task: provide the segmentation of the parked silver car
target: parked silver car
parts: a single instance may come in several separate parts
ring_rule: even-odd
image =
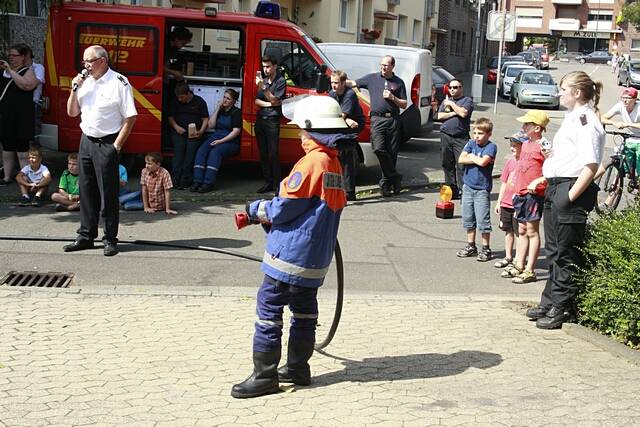
[[[556,84],[551,75],[548,71],[532,70],[523,70],[515,79],[511,88],[510,97],[510,102],[515,104],[519,108],[526,105],[545,106],[555,110],[559,109],[559,92]]]
[[[629,61],[623,61],[619,68],[617,80],[617,85],[623,85],[627,87],[633,86],[634,87],[640,87],[640,60],[631,60]]]

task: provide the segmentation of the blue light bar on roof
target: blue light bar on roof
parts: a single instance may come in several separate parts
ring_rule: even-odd
[[[267,18],[279,20],[280,18],[280,7],[279,3],[267,0],[260,0],[257,5],[254,15],[258,17],[262,17]]]

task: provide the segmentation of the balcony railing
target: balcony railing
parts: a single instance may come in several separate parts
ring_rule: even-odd
[[[581,5],[583,1],[584,0],[552,0],[552,4],[573,5]]]
[[[580,22],[578,19],[564,18],[560,18],[556,19],[551,19],[549,22],[549,30],[568,31],[575,31],[579,30],[580,26]]]

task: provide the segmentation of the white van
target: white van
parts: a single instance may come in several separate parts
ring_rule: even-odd
[[[431,74],[432,59],[430,50],[407,47],[370,44],[346,43],[322,43],[317,44],[335,67],[346,72],[349,79],[355,80],[367,74],[380,71],[380,62],[383,56],[392,55],[395,59],[394,73],[404,81],[407,93],[408,103],[407,108],[401,111],[402,137],[403,142],[415,136],[425,135],[433,129],[433,119],[431,115],[431,103],[432,85]],[[368,93],[363,89],[363,94],[368,97]]]

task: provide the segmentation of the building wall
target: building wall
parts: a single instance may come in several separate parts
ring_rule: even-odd
[[[522,40],[523,36],[547,36],[556,38],[560,45],[565,46],[567,51],[587,49],[590,44],[589,39],[593,39],[598,49],[605,48],[612,50],[617,38],[615,20],[620,11],[622,0],[588,0],[576,1],[577,4],[554,3],[554,0],[512,0],[507,8],[517,16],[517,24],[518,41]],[[555,19],[578,19],[578,28],[561,30],[552,25]],[[604,11],[603,15],[611,16],[611,19],[594,21],[589,21],[589,14],[597,14]]]
[[[9,41],[8,46],[18,43],[25,43],[32,48],[35,62],[42,63],[44,59],[44,46],[47,24],[46,18],[13,15],[9,15]]]

